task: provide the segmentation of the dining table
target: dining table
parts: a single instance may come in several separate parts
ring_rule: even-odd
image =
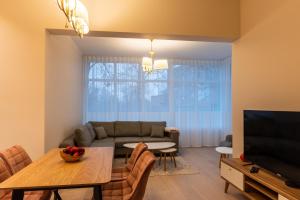
[[[60,152],[62,149],[58,148],[52,149],[40,158],[10,177],[0,184],[0,189],[8,189],[12,190],[12,200],[20,200],[24,198],[24,192],[29,191],[44,190],[57,191],[61,189],[88,188],[93,188],[93,198],[97,200],[102,200],[102,185],[111,181],[112,166],[114,150],[113,147],[86,147],[84,155],[80,161],[74,162],[65,162],[60,156]]]

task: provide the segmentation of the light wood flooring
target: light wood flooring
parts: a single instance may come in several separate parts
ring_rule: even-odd
[[[214,148],[184,148],[179,152],[187,162],[200,169],[200,174],[186,175],[161,176],[150,177],[147,187],[144,199],[147,200],[219,200],[246,200],[238,190],[231,186],[230,186],[227,194],[224,193],[224,180],[220,178],[218,164],[220,155],[215,152]],[[79,189],[75,190],[60,190],[61,195],[64,200],[80,200],[91,199],[92,195],[92,190],[88,189]]]

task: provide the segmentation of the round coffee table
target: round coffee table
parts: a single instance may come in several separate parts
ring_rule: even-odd
[[[148,143],[144,143],[148,146],[148,150],[153,150],[151,151],[157,150],[161,150],[170,148],[175,146],[177,144],[173,142],[150,142]],[[134,149],[138,143],[127,143],[123,144],[123,146],[130,149]],[[128,155],[128,151],[126,152],[125,163],[127,163]]]
[[[231,147],[216,147],[215,151],[216,150],[219,154],[220,153],[219,167],[221,166],[221,162],[222,158],[228,158],[230,154],[231,155],[232,155],[232,151],[233,152]]]

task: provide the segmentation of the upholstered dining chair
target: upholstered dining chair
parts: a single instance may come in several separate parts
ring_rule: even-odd
[[[15,145],[1,152],[0,153],[0,157],[6,162],[11,174],[14,174],[22,169],[32,163],[32,161],[31,159],[25,150],[19,145]]]
[[[48,191],[31,191],[29,192],[25,192],[24,195],[24,199],[27,200],[49,200],[51,196],[51,193]],[[0,182],[2,182],[11,176],[13,176],[12,175],[9,168],[8,167],[7,163],[5,163],[1,157],[0,160]],[[3,200],[11,200],[12,196],[12,191],[10,190],[0,190],[0,199]]]
[[[102,190],[103,200],[142,200],[144,196],[149,176],[155,161],[155,156],[149,151],[145,151],[138,159],[132,170],[129,174],[125,180],[117,181],[113,181],[109,183],[104,185]]]
[[[125,167],[121,168],[113,168],[112,171],[112,180],[116,180],[125,179],[133,168],[141,154],[145,151],[147,150],[147,146],[145,143],[139,142],[141,143],[138,143],[132,152],[130,157],[127,162],[127,164]]]

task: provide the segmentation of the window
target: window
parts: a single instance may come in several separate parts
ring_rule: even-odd
[[[106,58],[88,59],[84,68],[86,72],[85,79],[85,121],[97,120],[95,121],[136,120],[167,121],[168,125],[177,127],[181,130],[184,146],[199,146],[198,144],[192,145],[194,141],[192,135],[196,134],[198,138],[204,138],[204,132],[209,134],[211,137],[220,138],[230,131],[231,120],[231,67],[230,58],[221,60],[205,61],[169,60],[169,69],[156,71],[149,73],[144,73],[140,64],[142,59],[128,58]],[[213,140],[213,145],[216,145],[217,140]]]

